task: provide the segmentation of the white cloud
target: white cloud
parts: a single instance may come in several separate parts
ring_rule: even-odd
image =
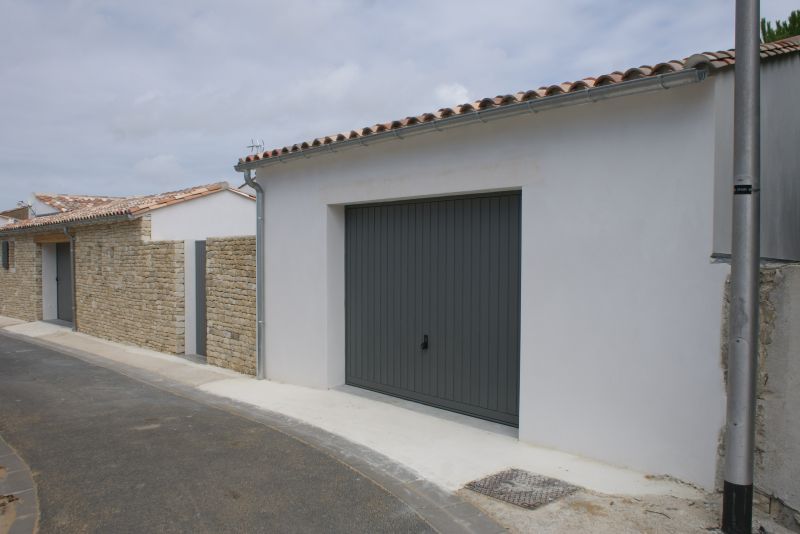
[[[435,92],[436,97],[441,106],[446,107],[452,107],[456,105],[468,102],[470,100],[467,88],[457,82],[455,83],[451,83],[441,84],[436,87]]]
[[[167,179],[172,176],[175,177],[185,174],[175,155],[171,154],[161,154],[155,156],[143,159],[136,162],[133,167],[135,172],[146,177],[154,177]]]
[[[502,9],[486,9],[484,2],[460,0],[381,2],[370,0],[243,1],[173,0],[37,2],[2,0],[0,67],[0,207],[35,190],[120,194],[154,192],[222,179],[238,182],[231,168],[252,137],[263,138],[268,146],[277,146],[449,106],[486,96],[494,96],[707,50],[727,48],[733,45],[733,3],[728,0],[671,0],[562,0],[558,2],[505,1]],[[797,0],[763,0],[762,13],[768,18],[785,17]],[[36,174],[29,172],[35,159]]]

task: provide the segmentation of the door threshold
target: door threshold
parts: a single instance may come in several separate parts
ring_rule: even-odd
[[[346,384],[332,388],[341,392],[359,396],[375,401],[398,406],[419,413],[466,425],[478,429],[515,438],[518,438],[518,428],[504,424],[468,415],[394,396],[356,386]]]
[[[47,320],[40,321],[42,322],[55,325],[60,326],[71,328],[74,326],[73,322],[60,319],[51,319]]]
[[[203,364],[207,364],[207,357],[203,355],[197,354],[176,354],[177,357],[190,361],[194,363]]]

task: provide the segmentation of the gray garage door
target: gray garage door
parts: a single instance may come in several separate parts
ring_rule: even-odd
[[[512,425],[518,425],[520,252],[520,197],[518,193],[499,194],[348,207],[346,211],[346,380],[349,384]]]

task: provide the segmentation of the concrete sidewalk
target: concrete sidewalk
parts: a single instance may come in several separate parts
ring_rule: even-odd
[[[457,490],[470,481],[510,467],[516,467],[563,480],[596,492],[619,495],[667,495],[684,498],[700,498],[701,493],[690,486],[560,452],[523,443],[517,440],[515,429],[346,386],[332,390],[320,390],[254,379],[228,370],[196,363],[174,356],[111,342],[74,332],[62,326],[42,322],[26,323],[0,318],[0,327],[10,333],[38,339],[60,347],[84,352],[118,364],[156,373],[165,378],[211,394],[252,405],[254,409],[275,412],[321,429],[373,450],[405,466],[420,477],[449,491]]]
[[[16,463],[0,450],[7,477],[0,473],[0,485],[10,494],[12,507],[4,506],[0,514],[13,520],[7,534],[32,532],[37,519],[36,509],[25,501],[34,491],[39,500],[38,531],[44,533],[90,532],[139,533],[295,532],[305,534],[398,532],[431,533],[441,532],[500,533],[502,528],[462,501],[429,512],[403,500],[383,485],[311,443],[293,437],[281,429],[216,405],[207,393],[194,400],[180,387],[151,384],[119,372],[115,366],[106,367],[0,330],[0,432],[19,457]],[[28,480],[18,462],[30,468]],[[446,513],[461,522],[441,520]]]
[[[655,532],[674,534],[718,532],[720,495],[706,493],[685,484],[518,442],[515,429],[347,386],[331,390],[319,390],[254,379],[234,372],[172,356],[94,338],[50,323],[25,323],[0,316],[0,332],[46,346],[168,391],[261,423],[324,451],[362,474],[410,506],[440,533],[453,532],[538,532],[544,534],[591,531],[600,534]],[[563,480],[584,488],[576,493],[535,510],[526,510],[462,488],[465,483],[512,466]],[[765,511],[756,508],[753,519],[761,533],[788,534],[788,530],[776,524]]]

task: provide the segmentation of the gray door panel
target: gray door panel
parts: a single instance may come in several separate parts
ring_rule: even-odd
[[[206,268],[207,264],[206,253],[206,241],[195,241],[195,248],[196,267],[195,277],[196,283],[195,287],[196,295],[196,354],[205,356],[207,351],[207,310],[206,287]]]
[[[56,243],[56,250],[57,291],[57,318],[69,322],[73,321],[72,290],[72,269],[70,253],[70,243]]]
[[[520,196],[516,193],[348,207],[346,213],[346,382],[354,385],[513,425],[518,423],[520,244]],[[427,348],[421,347],[427,334]]]

